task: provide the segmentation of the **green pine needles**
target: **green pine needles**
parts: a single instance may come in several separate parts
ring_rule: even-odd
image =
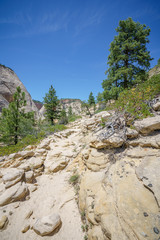
[[[58,118],[59,114],[58,108],[59,102],[59,101],[56,95],[56,92],[52,85],[51,86],[49,89],[49,90],[48,94],[47,92],[44,98],[44,106],[46,110],[46,113],[45,114],[47,119],[50,121],[51,125],[54,125],[54,120]]]
[[[150,62],[152,59],[149,51],[147,51],[146,45],[149,41],[148,37],[150,32],[150,28],[143,24],[143,25],[138,22],[134,22],[131,17],[126,20],[120,21],[118,26],[116,30],[118,34],[111,43],[110,48],[110,54],[108,57],[108,63],[109,67],[106,72],[107,76],[107,79],[103,81],[102,85],[104,89],[104,97],[106,100],[113,99],[117,99],[120,92],[124,89],[129,88],[138,83],[145,81],[147,77],[146,71],[150,68]]]

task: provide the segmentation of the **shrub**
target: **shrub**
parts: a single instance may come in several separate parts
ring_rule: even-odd
[[[73,115],[68,117],[68,122],[73,122],[77,120],[78,119],[82,118],[82,117],[77,115]]]
[[[77,173],[76,175],[72,175],[69,180],[69,183],[73,184],[73,185],[77,184],[79,179],[79,175]]]
[[[159,92],[160,94],[160,73],[159,75],[155,75],[151,78],[145,82],[140,84],[133,88],[128,90],[124,90],[119,96],[118,99],[112,107],[112,108],[116,108],[120,111],[123,111],[127,113],[134,119],[141,119],[152,115],[150,109],[151,111],[151,108],[149,103]]]

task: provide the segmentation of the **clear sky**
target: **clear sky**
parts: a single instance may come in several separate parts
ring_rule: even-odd
[[[59,98],[79,98],[83,100],[87,100],[91,90],[95,96],[102,91],[101,83],[106,78],[105,73],[107,66],[108,49],[111,42],[116,34],[115,28],[118,26],[119,20],[124,20],[131,16],[135,21],[145,24],[151,28],[148,47],[154,60],[150,63],[152,68],[160,57],[160,0],[0,0],[0,63],[5,65],[13,69],[25,86],[33,98],[42,101],[51,84],[53,85]]]

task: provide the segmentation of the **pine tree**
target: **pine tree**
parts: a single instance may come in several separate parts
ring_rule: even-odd
[[[17,91],[16,91],[13,96],[13,100],[14,101],[9,104],[8,108],[3,108],[2,110],[2,114],[0,120],[0,126],[1,140],[4,141],[10,142],[14,141],[15,144],[17,144],[19,139],[29,134],[33,131],[34,117],[34,112],[25,113],[24,110],[25,105],[26,107],[25,93],[21,91],[21,87],[17,87]]]
[[[95,99],[92,92],[91,92],[89,96],[88,103],[90,106],[93,105],[95,105]]]
[[[160,65],[160,57],[157,62],[158,65]]]
[[[101,93],[99,92],[97,96],[97,101],[98,103],[102,102],[104,98],[103,93]]]
[[[146,70],[148,70],[150,66],[150,60],[153,60],[150,56],[150,52],[147,50],[146,45],[149,41],[148,37],[150,32],[150,28],[143,24],[143,25],[138,22],[134,22],[131,17],[126,20],[120,21],[117,29],[118,35],[114,37],[114,39],[110,46],[110,54],[108,58],[108,63],[109,67],[106,73],[107,75],[107,79],[103,81],[102,85],[104,89],[104,96],[108,98],[113,98],[117,99],[119,92],[123,90],[124,88],[128,88],[132,86],[138,82],[145,81],[147,78]]]
[[[45,114],[47,119],[50,121],[51,125],[54,125],[54,119],[57,119],[59,115],[58,107],[59,103],[59,101],[56,95],[56,92],[52,85],[51,86],[48,93],[47,92],[44,98],[44,106],[46,110],[46,113]]]

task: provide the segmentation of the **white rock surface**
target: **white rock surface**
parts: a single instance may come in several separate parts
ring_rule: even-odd
[[[17,184],[9,188],[1,195],[0,196],[0,206],[3,206],[12,202],[17,201],[22,199],[27,195],[28,191],[28,189],[25,183],[17,183]]]
[[[42,236],[45,236],[51,233],[53,233],[54,229],[55,231],[57,227],[60,226],[61,222],[61,218],[60,218],[59,214],[55,213],[54,214],[47,216],[44,217],[36,220],[35,224],[33,226],[34,231],[38,234]]]
[[[2,178],[6,188],[8,188],[12,186],[21,180],[24,175],[24,171],[19,169],[13,168],[9,168],[4,174]]]

